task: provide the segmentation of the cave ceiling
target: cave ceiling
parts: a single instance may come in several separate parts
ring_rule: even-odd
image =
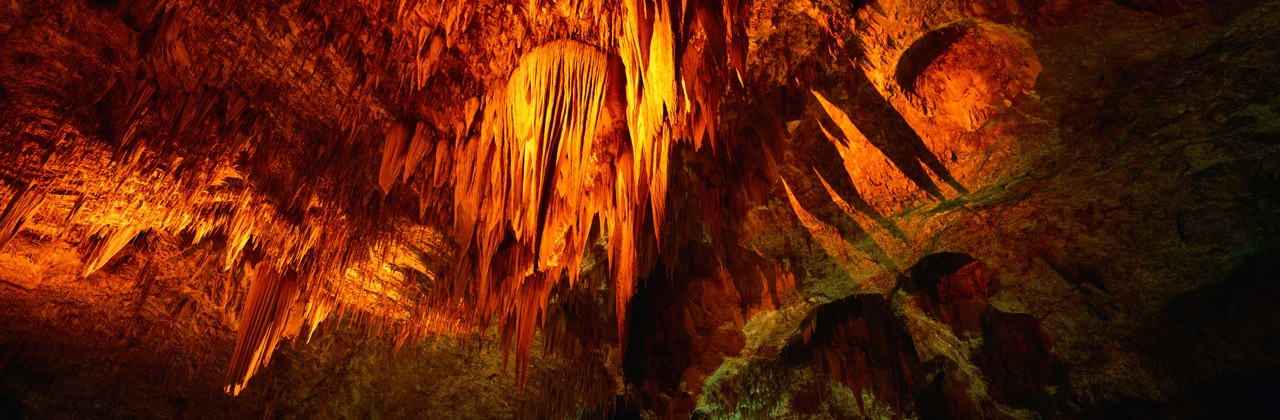
[[[1280,137],[1279,3],[1274,1],[1116,0],[690,0],[370,1],[13,0],[0,5],[0,286],[4,292],[1,376],[0,396],[39,417],[64,399],[113,400],[93,416],[207,416],[197,407],[218,406],[223,415],[489,417],[642,414],[647,417],[1047,417],[1112,414],[1115,407],[1160,407],[1231,372],[1280,371],[1265,332],[1276,325],[1276,286],[1253,283],[1279,252]],[[133,398],[101,390],[110,381],[136,384]],[[1179,337],[1187,343],[1165,348],[1158,337]]]

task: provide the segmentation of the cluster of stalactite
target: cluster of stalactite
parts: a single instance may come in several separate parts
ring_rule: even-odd
[[[47,191],[34,184],[25,184],[20,190],[16,191],[0,217],[0,250],[10,241],[39,207],[47,195]]]
[[[742,65],[745,50],[740,38],[733,43],[732,21],[741,21],[739,5],[706,2],[678,5],[662,2],[630,1],[623,4],[622,29],[617,38],[617,53],[576,41],[553,41],[526,52],[504,85],[490,90],[482,102],[468,101],[462,126],[471,134],[454,146],[423,133],[421,122],[411,131],[406,123],[393,126],[384,144],[380,180],[384,191],[420,169],[432,185],[419,193],[430,196],[452,188],[452,234],[459,244],[455,269],[435,287],[436,303],[460,298],[475,304],[474,318],[481,323],[497,322],[504,346],[516,349],[517,381],[522,381],[535,331],[547,314],[553,288],[565,280],[571,289],[578,281],[584,256],[593,247],[592,238],[605,242],[619,341],[625,328],[627,303],[646,264],[639,255],[646,241],[658,241],[664,220],[671,149],[680,141],[714,144],[718,100],[728,82],[729,67],[710,64],[715,62]],[[672,58],[683,52],[683,61]]]
[[[267,361],[278,343],[334,313],[349,313],[405,343],[430,334],[460,334],[496,324],[505,347],[514,351],[521,383],[536,330],[551,318],[553,328],[563,328],[563,302],[580,282],[584,259],[605,263],[619,343],[625,330],[627,304],[663,241],[672,152],[683,141],[694,149],[727,147],[716,131],[721,98],[746,68],[745,3],[737,1],[563,1],[547,5],[570,16],[541,13],[545,7],[528,7],[516,47],[492,48],[480,5],[406,1],[377,5],[307,2],[282,5],[288,28],[265,41],[230,30],[264,11],[254,3],[202,5],[170,0],[134,0],[102,5],[64,5],[89,18],[82,29],[100,31],[103,48],[130,60],[103,73],[73,69],[77,81],[33,79],[72,104],[42,106],[34,92],[15,91],[10,98],[27,106],[5,107],[3,133],[35,144],[4,159],[22,164],[1,174],[13,182],[0,218],[0,246],[39,218],[41,229],[57,225],[58,238],[81,244],[86,255],[81,278],[95,274],[142,236],[163,235],[189,247],[212,242],[222,247],[221,269],[252,272],[227,383],[227,391],[236,394]],[[459,61],[458,46],[465,43],[490,63]],[[230,34],[216,42],[198,44],[187,34],[208,31]],[[316,123],[296,119],[330,105],[332,120]],[[293,59],[295,51],[324,51],[315,59]],[[434,94],[440,106],[409,110]],[[579,29],[568,31],[550,21],[567,18]],[[581,351],[582,340],[552,339]],[[288,78],[287,87],[261,82]]]

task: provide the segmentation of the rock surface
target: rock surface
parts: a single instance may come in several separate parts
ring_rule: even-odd
[[[1273,280],[1280,257],[1280,57],[1280,2],[1265,0],[700,1],[258,2],[14,0],[0,8],[0,274],[0,415],[17,418],[152,417],[410,418],[611,417],[680,418],[908,418],[1245,417],[1272,411],[1280,372],[1280,288]]]

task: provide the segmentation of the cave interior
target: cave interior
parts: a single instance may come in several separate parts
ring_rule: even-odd
[[[1280,0],[679,0],[11,0],[0,3],[0,418],[1260,418],[1280,407],[1280,37]]]

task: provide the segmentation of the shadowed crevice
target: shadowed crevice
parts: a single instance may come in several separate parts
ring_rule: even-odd
[[[898,85],[909,93],[917,94],[916,80],[924,70],[961,38],[963,37],[968,29],[967,25],[953,25],[933,31],[927,33],[910,46],[903,54],[899,60],[895,75]]]
[[[851,175],[842,167],[837,170],[832,170],[829,165],[824,165],[820,168],[815,164],[814,171],[831,189],[839,199],[847,203],[852,210],[859,212],[872,219],[875,223],[889,232],[895,237],[905,242],[907,238],[904,232],[899,228],[895,222],[877,210],[864,198],[854,182]],[[834,152],[834,147],[828,143],[823,143],[822,148],[831,148]]]
[[[828,379],[839,382],[854,390],[870,392],[879,400],[887,402],[899,412],[909,412],[913,384],[917,382],[921,368],[915,345],[909,332],[895,313],[890,303],[878,295],[855,295],[819,306],[801,325],[801,332],[782,349],[778,360],[785,364],[816,366]],[[792,407],[803,413],[803,407]]]
[[[848,102],[850,107],[848,114],[853,123],[864,133],[872,145],[878,149],[905,175],[927,193],[939,200],[947,199],[940,187],[930,176],[928,171],[932,171],[945,183],[962,195],[968,194],[968,190],[952,175],[950,171],[926,145],[919,135],[903,117],[874,86],[861,69],[855,69],[849,72],[852,79],[853,93]]]
[[[889,255],[881,246],[852,216],[841,209],[827,192],[821,190],[821,179],[827,177],[821,175],[815,165],[813,175],[805,176],[804,183],[807,187],[813,189],[809,191],[797,190],[794,196],[796,205],[806,212],[812,212],[811,216],[818,218],[818,222],[825,224],[836,231],[844,242],[854,247],[872,259],[875,263],[884,267],[891,272],[896,272],[900,269]],[[812,233],[818,241],[824,240],[810,227]],[[828,142],[819,147],[832,147]]]

